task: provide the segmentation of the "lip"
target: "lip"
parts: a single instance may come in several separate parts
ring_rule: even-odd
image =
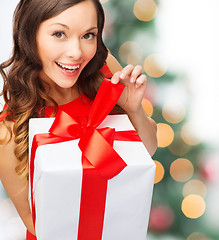
[[[79,68],[75,71],[71,73],[72,72],[68,72],[64,70],[56,64],[55,64],[62,74],[67,77],[74,77],[78,75],[82,64],[81,63],[77,64],[68,64],[64,63],[66,64],[59,62],[60,63],[63,65],[72,66],[79,66]]]

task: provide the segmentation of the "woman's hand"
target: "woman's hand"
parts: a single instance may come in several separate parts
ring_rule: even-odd
[[[111,80],[112,84],[118,84],[116,83],[120,82],[126,86],[118,102],[118,105],[129,115],[137,114],[138,112],[142,110],[142,106],[141,104],[144,97],[145,92],[146,88],[146,84],[147,80],[146,75],[142,75],[142,67],[139,65],[135,66],[135,67],[132,65],[128,65],[120,71],[117,71],[113,76]]]
[[[118,62],[113,56],[109,54],[107,60],[107,64],[112,73],[114,74],[110,81],[115,84],[120,82],[126,86],[118,102],[118,104],[127,114],[135,129],[149,153],[152,156],[156,150],[157,146],[157,129],[156,124],[152,118],[148,117],[142,106],[142,100],[143,100],[146,88],[146,84],[147,80],[146,76],[142,74],[142,67],[138,65],[137,66],[127,65],[123,70]]]

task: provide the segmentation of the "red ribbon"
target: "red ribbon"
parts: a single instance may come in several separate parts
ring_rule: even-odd
[[[113,84],[105,79],[101,85],[93,104],[88,118],[74,116],[74,113],[67,113],[59,110],[52,126],[47,134],[38,134],[34,136],[31,150],[30,171],[31,197],[32,210],[34,225],[36,217],[33,196],[34,161],[37,148],[42,145],[62,142],[80,138],[79,144],[78,145],[82,152],[82,160],[83,172],[81,198],[79,223],[78,234],[78,240],[101,240],[104,218],[107,185],[107,181],[121,172],[127,165],[113,148],[113,143],[115,139],[118,140],[140,141],[140,139],[135,131],[115,132],[115,129],[108,128],[96,129],[111,111],[118,100],[124,88],[122,84],[113,85]]]

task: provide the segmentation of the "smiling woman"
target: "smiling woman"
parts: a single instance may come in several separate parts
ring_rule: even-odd
[[[80,4],[69,8],[65,11],[54,17],[45,21],[41,24],[37,33],[37,45],[39,56],[43,66],[43,68],[40,74],[41,78],[51,86],[54,91],[50,93],[54,99],[62,99],[62,102],[56,101],[59,105],[64,104],[63,100],[72,99],[72,94],[74,93],[76,97],[79,95],[78,91],[77,80],[80,74],[85,67],[95,55],[97,48],[97,36],[98,32],[97,21],[97,16],[95,7],[92,1],[85,1]]]
[[[99,0],[21,0],[15,10],[13,32],[14,47],[12,57],[0,65],[0,72],[4,80],[3,95],[6,105],[0,115],[0,178],[5,189],[15,206],[20,216],[28,230],[27,235],[27,240],[36,239],[33,220],[28,199],[28,186],[27,182],[29,178],[28,145],[28,124],[30,118],[48,117],[55,116],[58,110],[76,102],[86,110],[86,114],[88,113],[99,86],[105,77],[111,78],[112,85],[120,82],[125,85],[123,93],[117,103],[121,112],[126,112],[133,125],[151,156],[157,147],[155,122],[145,113],[141,104],[146,88],[146,76],[142,74],[142,67],[129,65],[122,69],[116,60],[109,54],[102,40],[102,34],[104,23],[104,13]],[[5,71],[8,67],[9,71]]]

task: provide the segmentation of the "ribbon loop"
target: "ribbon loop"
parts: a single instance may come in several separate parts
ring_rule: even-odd
[[[51,133],[57,136],[63,137],[67,137],[71,139],[75,138],[75,139],[80,137],[81,127],[80,129],[80,124],[73,118],[70,115],[63,111],[59,110],[57,113],[56,117],[49,131]]]
[[[116,85],[105,79],[104,79],[95,98],[93,105],[90,112],[88,122],[88,126],[92,126],[95,128],[97,128],[111,111],[118,101],[123,91],[125,86],[120,83],[116,84]]]

